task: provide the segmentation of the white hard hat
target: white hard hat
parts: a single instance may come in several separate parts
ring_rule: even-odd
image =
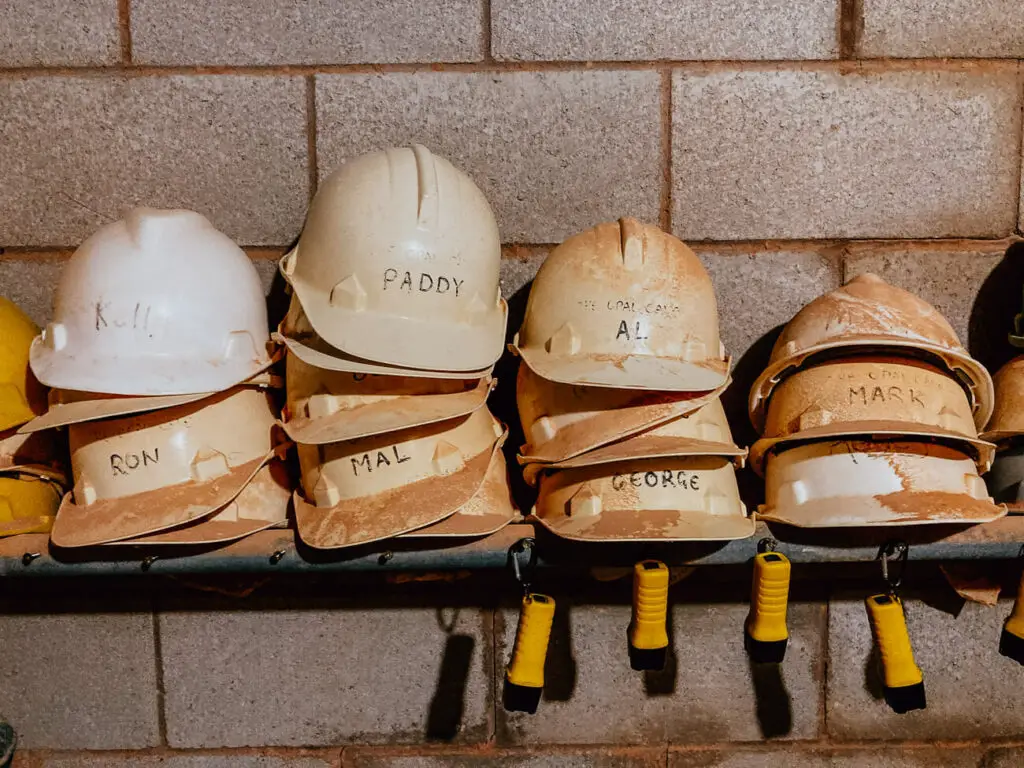
[[[500,239],[493,214],[481,191],[468,176],[421,145],[366,154],[349,161],[322,182],[311,204],[297,247],[281,260],[281,273],[296,293],[314,330],[325,342],[353,357],[399,367],[474,372],[492,365],[502,354],[507,311],[499,289]]]
[[[681,241],[656,227],[629,218],[600,225],[569,238],[550,253],[533,281],[522,325],[512,345],[530,368],[543,378],[568,384],[671,391],[706,391],[718,388],[728,379],[729,361],[720,340],[717,305],[712,282],[700,259]]]
[[[1006,509],[993,503],[971,457],[963,451],[947,445],[904,439],[897,440],[828,440],[806,444],[769,454],[766,461],[766,503],[758,512],[758,519],[804,527],[851,527],[912,525],[937,523],[970,524],[992,521],[1006,515]]]
[[[747,451],[735,445],[723,406],[718,398],[694,411],[644,431],[565,460],[549,464],[527,463],[524,469],[524,479],[532,486],[539,472],[557,468],[575,468],[645,458],[667,458],[689,456],[730,456],[738,467],[743,467]]]
[[[541,475],[534,515],[540,523],[560,537],[586,541],[647,541],[730,540],[753,536],[755,527],[740,498],[733,462],[728,458],[715,455],[637,460],[555,471]]]
[[[692,412],[717,399],[731,381],[727,378],[717,389],[704,392],[669,392],[560,384],[540,377],[527,364],[520,364],[517,380],[517,406],[526,441],[520,450],[520,464],[550,464],[565,461],[604,445],[621,440]]]
[[[303,493],[296,492],[293,500],[299,536],[310,546],[323,549],[334,549],[372,542],[422,528],[450,516],[469,501],[480,489],[494,453],[504,440],[504,429],[485,407],[460,418],[366,438],[323,445],[297,444]]]
[[[795,372],[777,384],[768,403],[764,435],[751,449],[751,465],[761,475],[767,452],[783,450],[788,445],[831,437],[873,436],[939,438],[961,447],[976,457],[980,472],[988,471],[995,452],[995,445],[978,438],[967,393],[962,385],[945,370],[919,360],[889,356],[866,356],[825,360]]]
[[[180,546],[225,543],[239,539],[265,529],[283,526],[286,522],[292,493],[288,469],[281,459],[274,458],[261,468],[236,497],[212,514],[181,526],[157,533],[125,540],[110,542],[104,546]]]
[[[493,364],[477,370],[444,371],[388,365],[352,356],[329,344],[313,329],[296,295],[292,293],[289,309],[272,338],[286,347],[287,351],[308,365],[324,370],[369,375],[400,376],[416,378],[444,378],[453,379],[482,378],[492,372]]]
[[[61,505],[51,538],[56,545],[69,547],[94,545],[151,534],[206,517],[234,499],[274,454],[275,413],[270,395],[259,388],[241,386],[194,403],[122,418],[90,421],[68,427],[74,488]]]
[[[271,364],[267,349],[269,334],[264,295],[258,273],[244,252],[198,213],[139,208],[122,220],[103,227],[79,247],[62,271],[55,295],[54,318],[32,344],[30,355],[31,368],[39,380],[50,387],[120,395],[169,395],[220,392],[251,378]]]
[[[749,396],[749,414],[756,428],[762,430],[768,400],[775,386],[791,373],[827,356],[852,355],[859,353],[890,354],[919,357],[933,360],[951,372],[967,389],[976,424],[982,428],[992,412],[993,386],[991,377],[983,365],[968,354],[949,323],[934,307],[915,295],[887,283],[876,275],[868,273],[858,276],[839,289],[822,295],[801,309],[785,327],[773,347],[768,365],[755,382]]]
[[[291,439],[299,443],[318,444],[348,440],[404,429],[463,416],[484,406],[494,380],[489,376],[478,379],[434,379],[327,371],[307,364],[290,352],[286,361],[287,401],[283,426]]]

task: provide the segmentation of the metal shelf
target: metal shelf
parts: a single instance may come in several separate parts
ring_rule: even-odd
[[[524,537],[537,537],[538,567],[575,567],[629,565],[644,557],[656,557],[672,565],[735,565],[751,560],[761,539],[770,536],[778,540],[778,547],[795,563],[850,563],[874,561],[882,544],[895,538],[907,542],[913,560],[1005,560],[1017,558],[1024,545],[1024,516],[1015,516],[968,528],[947,525],[858,529],[798,529],[759,523],[755,537],[734,542],[642,543],[580,543],[557,539],[538,526],[516,523],[487,538],[465,542],[410,540],[392,540],[360,548],[335,552],[316,551],[296,542],[291,530],[267,530],[226,546],[170,550],[153,548],[95,548],[83,551],[50,549],[47,535],[35,534],[0,539],[0,577],[22,577],[116,575],[250,573],[256,574],[403,571],[431,571],[497,569],[508,566],[508,549]]]

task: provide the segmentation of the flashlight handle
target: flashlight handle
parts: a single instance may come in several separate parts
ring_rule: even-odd
[[[669,641],[667,630],[667,623],[669,580],[669,568],[661,561],[647,560],[636,564],[634,568],[633,593],[633,609],[632,620],[629,631],[629,642],[632,647],[639,650],[650,650],[667,648]]]
[[[555,602],[553,598],[542,594],[532,593],[525,596],[522,601],[515,643],[511,659],[506,674],[507,681],[518,686],[541,689],[544,684],[544,670],[555,610]]]
[[[869,618],[882,663],[884,683],[887,688],[902,688],[922,684],[923,674],[915,662],[902,603],[899,598],[889,594],[882,594],[869,597],[866,602]]]
[[[766,643],[782,642],[788,640],[788,631],[786,622],[791,569],[790,561],[779,552],[766,552],[757,554],[754,560],[754,570],[752,584],[750,613],[747,622],[747,633],[752,641]]]

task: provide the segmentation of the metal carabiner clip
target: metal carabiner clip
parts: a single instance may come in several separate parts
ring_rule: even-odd
[[[890,594],[896,595],[905,574],[909,555],[909,547],[905,542],[897,540],[890,540],[882,545],[878,555],[881,565],[882,577],[889,589]],[[890,574],[889,562],[895,562],[899,565],[895,573]]]
[[[532,577],[537,561],[537,555],[535,538],[527,537],[517,541],[509,548],[508,555],[516,580],[523,586],[524,595],[529,594]],[[520,556],[526,552],[528,556],[524,567],[520,563]]]

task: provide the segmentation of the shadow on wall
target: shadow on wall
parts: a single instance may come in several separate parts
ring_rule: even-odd
[[[452,741],[458,735],[465,711],[465,700],[476,642],[472,636],[454,633],[458,620],[458,609],[454,609],[451,619],[446,621],[443,608],[436,611],[438,623],[447,636],[445,643],[435,691],[429,707],[426,728],[426,738],[431,741]]]
[[[1014,316],[1022,311],[1022,293],[1024,289],[1024,243],[1016,243],[1008,248],[1003,258],[990,273],[981,286],[975,298],[969,321],[967,342],[970,353],[987,367],[993,374],[1008,361],[1020,354],[1007,340],[1007,336],[1013,329]]]

